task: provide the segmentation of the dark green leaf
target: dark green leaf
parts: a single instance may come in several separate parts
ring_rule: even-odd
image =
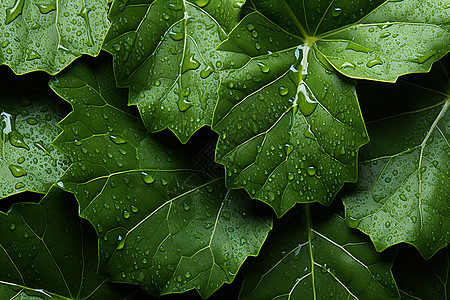
[[[94,225],[100,238],[100,252],[103,265],[109,273],[113,282],[123,282],[137,284],[155,296],[197,289],[202,297],[208,297],[224,283],[230,283],[246,258],[257,254],[271,227],[270,213],[257,211],[250,199],[242,191],[230,191],[225,188],[223,178],[212,178],[197,169],[180,148],[171,147],[157,141],[147,132],[139,118],[124,110],[131,110],[126,105],[125,91],[116,88],[110,67],[108,63],[101,65],[77,64],[52,80],[51,87],[63,98],[72,104],[73,112],[59,124],[64,130],[55,143],[59,147],[73,159],[74,163],[58,185],[69,191],[74,192],[80,205],[80,214]]]
[[[17,74],[21,74],[41,70],[51,74],[56,74],[84,53],[93,56],[98,55],[109,25],[107,17],[108,1],[104,0],[75,0],[65,1],[61,0],[43,1],[19,0],[6,0],[0,2],[0,64],[6,64]]]
[[[279,217],[297,202],[304,203],[316,201],[328,205],[345,182],[354,182],[357,178],[357,152],[368,140],[355,92],[354,82],[342,76],[385,81],[393,81],[402,74],[428,71],[432,63],[450,50],[450,35],[448,31],[448,7],[441,1],[428,0],[378,1],[254,0],[252,4],[254,12],[247,15],[218,48],[227,57],[225,68],[229,70],[223,78],[219,92],[219,100],[213,118],[213,129],[220,134],[217,152],[217,161],[227,167],[227,185],[234,188],[245,188],[253,198],[264,201],[273,207]]]
[[[393,270],[394,276],[398,284],[403,299],[447,299],[450,292],[449,277],[450,279],[450,258],[449,249],[445,248],[437,253],[431,260],[425,261],[413,248],[412,251],[400,251],[396,259]]]
[[[359,229],[371,237],[377,250],[381,251],[394,244],[406,242],[415,246],[427,260],[436,252],[450,243],[450,208],[448,204],[450,197],[448,187],[450,183],[449,136],[450,114],[448,110],[450,103],[448,91],[450,81],[442,64],[437,66],[433,73],[428,75],[422,75],[413,81],[403,81],[398,85],[396,93],[392,93],[387,101],[396,102],[403,108],[403,112],[368,123],[368,127],[372,142],[361,151],[360,178],[357,184],[351,185],[342,197],[345,205],[349,225]],[[432,89],[436,82],[445,82],[439,89]],[[422,108],[409,109],[415,103],[422,103]]]
[[[98,259],[97,254],[97,239],[95,233],[91,227],[76,216],[64,192],[53,188],[39,204],[15,204],[7,215],[0,212],[0,230],[2,234],[0,245],[0,299],[31,299],[36,300],[51,299],[126,299],[135,292],[129,292],[129,288],[124,288],[120,291],[113,289],[106,281],[106,276],[97,274]]]
[[[343,218],[337,214],[307,205],[305,208],[288,217],[272,232],[257,258],[251,260],[244,270],[245,281],[240,295],[241,299],[366,299],[398,299],[399,295],[395,282],[392,276],[390,259],[377,253],[369,241],[359,234],[347,227]]]
[[[61,131],[55,126],[63,117],[65,112],[62,106],[58,104],[59,99],[47,91],[32,89],[28,86],[19,84],[13,81],[2,81],[0,83],[1,94],[0,99],[0,199],[24,191],[34,191],[40,193],[46,193],[52,184],[54,184],[67,168],[70,163],[66,157],[52,146],[52,142]]]
[[[147,0],[123,1],[114,1],[110,16],[112,26],[107,36],[105,48],[114,55],[114,70],[119,86],[130,86],[130,98],[129,103],[138,106],[143,120],[149,131],[156,132],[169,127],[184,144],[200,128],[205,125],[211,125],[212,114],[217,101],[217,92],[220,81],[220,76],[217,71],[222,67],[222,58],[214,50],[239,19],[240,8],[246,0],[195,0],[191,1],[175,0],[161,0],[151,1]]]

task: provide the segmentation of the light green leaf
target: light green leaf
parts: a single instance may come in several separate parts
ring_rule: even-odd
[[[82,223],[65,194],[60,190],[53,188],[39,204],[22,203],[13,205],[12,209],[6,214],[0,212],[0,230],[2,234],[0,245],[0,299],[31,299],[35,300],[60,299],[126,299],[135,292],[136,288],[124,288],[120,291],[110,287],[106,280],[106,276],[97,274],[97,240],[94,230],[86,223]]]
[[[371,143],[361,151],[360,176],[358,183],[350,186],[342,197],[345,205],[349,225],[359,229],[371,237],[377,250],[381,251],[394,244],[405,242],[414,245],[421,253],[423,257],[427,259],[450,242],[450,208],[448,204],[450,197],[448,189],[450,183],[449,136],[450,113],[448,110],[450,103],[448,91],[450,81],[442,65],[432,74],[403,82],[396,93],[392,93],[388,101],[394,103],[396,100],[403,109],[400,113],[368,123],[369,132],[372,139]],[[410,109],[409,105],[415,102],[424,105],[419,109]],[[434,90],[435,83],[443,81],[445,85]]]
[[[444,4],[439,1],[418,1],[414,0],[394,1],[281,1],[255,0],[250,2],[254,10],[245,17],[218,48],[226,58],[223,78],[219,92],[219,99],[213,118],[213,128],[220,136],[217,148],[217,161],[227,167],[227,186],[234,188],[245,188],[253,198],[267,202],[280,217],[297,202],[304,203],[316,201],[328,205],[345,182],[354,182],[357,178],[357,152],[368,140],[355,92],[354,83],[341,74],[356,78],[391,81],[403,74],[430,70],[431,63],[443,56],[450,48],[450,35],[445,25]],[[426,15],[398,13],[403,8],[416,7],[419,2]],[[419,52],[427,54],[418,58]],[[390,37],[384,37],[389,30]]]
[[[112,281],[137,284],[155,296],[170,293],[179,293],[196,288],[205,299],[226,282],[230,283],[246,258],[257,254],[271,227],[271,213],[258,211],[244,192],[226,190],[223,178],[213,178],[196,169],[187,152],[184,156],[179,146],[171,147],[158,141],[147,132],[140,119],[131,114],[130,108],[126,106],[126,91],[116,88],[109,64],[77,64],[52,80],[51,87],[63,98],[72,104],[73,112],[59,124],[65,130],[54,143],[73,158],[74,163],[58,185],[75,194],[80,205],[80,214],[94,225],[100,238],[101,265],[109,272]]]
[[[245,280],[240,295],[240,299],[256,299],[260,300],[271,299],[399,299],[399,294],[391,272],[391,263],[389,257],[378,254],[364,237],[347,227],[343,218],[337,214],[314,207],[310,207],[308,203],[305,208],[296,212],[282,220],[280,224],[270,235],[259,256],[248,263],[244,269]]]
[[[0,88],[2,92],[0,96],[0,199],[24,191],[32,191],[45,194],[53,183],[54,184],[68,167],[70,163],[66,156],[52,146],[52,142],[60,132],[56,125],[63,117],[65,112],[58,99],[48,90],[37,90],[13,80],[4,81],[0,79]]]
[[[77,58],[83,54],[94,56],[98,55],[109,25],[107,17],[108,1],[104,0],[52,0],[48,1],[16,0],[5,0],[0,2],[0,64],[6,64],[17,74],[21,74],[41,70],[53,75],[59,72]]]
[[[447,299],[450,291],[449,281],[450,275],[450,255],[448,247],[438,252],[432,259],[426,261],[412,248],[413,251],[399,251],[394,264],[393,272],[401,293],[402,299]]]
[[[213,111],[217,101],[217,92],[221,78],[218,72],[223,64],[220,55],[214,50],[239,19],[241,7],[246,0],[200,0],[186,1],[182,0],[128,1],[114,1],[110,15],[112,25],[106,39],[105,49],[114,55],[114,70],[118,84],[123,87],[130,87],[130,95],[129,104],[137,105],[145,125],[152,133],[168,128],[184,143],[200,128],[205,125],[211,125]]]

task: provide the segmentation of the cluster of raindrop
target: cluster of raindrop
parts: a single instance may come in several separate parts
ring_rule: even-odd
[[[5,196],[24,190],[29,190],[45,192],[49,187],[65,170],[69,163],[67,158],[52,146],[52,141],[58,135],[59,130],[53,126],[47,125],[56,123],[61,119],[57,111],[49,108],[46,102],[38,100],[32,101],[28,98],[23,98],[18,101],[18,105],[14,105],[8,108],[0,114],[0,138],[2,153],[0,160],[2,167],[5,171],[1,186],[0,195]]]
[[[103,3],[86,4],[80,1],[72,1],[70,6],[58,4],[59,0],[46,3],[37,3],[29,4],[24,0],[16,0],[10,8],[0,5],[0,9],[6,9],[6,16],[5,23],[0,25],[0,50],[8,64],[13,68],[16,73],[24,73],[39,68],[53,74],[58,72],[83,53],[87,53],[93,55],[97,54],[109,24],[106,18],[108,6]]]

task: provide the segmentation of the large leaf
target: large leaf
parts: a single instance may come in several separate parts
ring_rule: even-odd
[[[72,0],[68,1],[60,0],[39,1],[29,0],[2,0],[0,4],[0,64],[7,64],[17,75],[39,70],[42,70],[50,74],[56,74],[82,54],[88,54],[92,56],[98,55],[109,25],[107,17],[108,0]]]
[[[33,191],[41,193],[46,193],[51,185],[55,183],[67,168],[69,164],[68,158],[52,146],[52,142],[61,131],[55,125],[65,116],[65,109],[58,103],[59,99],[48,90],[39,90],[30,88],[30,85],[16,80],[10,80],[4,81],[0,78],[0,87],[2,91],[0,97],[0,199],[24,191]]]
[[[182,155],[179,147],[171,147],[159,142],[148,133],[140,120],[130,113],[130,108],[126,106],[126,91],[116,88],[108,60],[106,64],[90,67],[85,64],[76,65],[51,81],[51,87],[62,97],[72,104],[73,112],[59,124],[64,130],[55,143],[73,159],[74,163],[58,185],[75,194],[80,205],[80,214],[94,225],[100,238],[101,265],[109,272],[112,281],[137,284],[155,296],[197,289],[202,297],[208,297],[224,283],[232,281],[247,256],[257,254],[271,227],[271,215],[266,212],[257,212],[252,202],[244,192],[226,190],[223,178],[212,178],[200,171],[196,170],[187,155]]]
[[[204,125],[211,125],[213,111],[217,101],[217,92],[221,78],[218,72],[223,64],[220,56],[214,49],[238,21],[240,10],[246,0],[195,0],[191,1],[177,0],[147,0],[125,1],[114,1],[110,15],[112,26],[107,36],[105,48],[113,54],[116,78],[119,86],[130,86],[130,104],[137,105],[148,131],[155,132],[168,128],[184,143],[188,141],[192,134]]]
[[[390,269],[391,265],[390,259],[377,253],[369,241],[359,234],[347,227],[344,220],[340,215],[314,207],[310,208],[308,203],[304,209],[299,210],[281,222],[279,226],[272,232],[257,258],[251,260],[244,270],[245,281],[240,294],[241,299],[384,299],[395,299],[399,297],[398,291]]]
[[[450,81],[444,68],[441,64],[432,74],[424,75],[401,82],[387,95],[381,95],[386,103],[394,103],[403,108],[401,112],[369,123],[368,128],[372,141],[361,151],[360,178],[357,184],[350,185],[346,193],[342,196],[346,209],[347,218],[351,226],[359,229],[371,237],[377,250],[381,251],[394,244],[404,242],[414,245],[427,260],[438,250],[446,246],[450,241],[450,208],[449,204],[450,166],[449,155],[450,151],[449,138],[450,113],[448,109],[450,105],[449,86]],[[375,87],[378,91],[381,87]]]
[[[447,299],[450,294],[450,287],[449,283],[450,275],[450,256],[449,249],[445,248],[437,253],[433,258],[427,261],[423,260],[416,251],[399,251],[394,265],[393,272],[403,299]],[[414,248],[409,250],[415,250]]]
[[[60,190],[53,188],[39,204],[15,204],[8,214],[0,213],[0,230],[2,234],[0,245],[0,299],[127,299],[132,293],[128,287],[118,290],[113,288],[107,283],[105,275],[97,274],[98,257],[97,252],[97,237],[89,224],[81,222],[66,195]]]
[[[219,92],[219,100],[213,119],[213,127],[220,135],[217,151],[217,161],[227,167],[227,185],[236,188],[244,187],[254,198],[269,203],[280,217],[297,202],[319,201],[323,204],[329,204],[344,183],[357,181],[357,151],[368,139],[355,93],[354,82],[342,76],[384,81],[394,81],[402,74],[428,71],[432,63],[450,50],[450,36],[447,25],[439,26],[448,22],[448,7],[441,1],[426,0],[382,1],[338,1],[294,0],[273,1],[253,0],[254,11],[246,16],[218,48],[227,58],[225,68],[229,70],[224,76]]]

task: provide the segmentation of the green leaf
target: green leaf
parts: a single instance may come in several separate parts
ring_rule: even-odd
[[[83,223],[76,215],[75,211],[67,199],[67,195],[59,189],[53,188],[39,204],[22,203],[13,205],[12,209],[6,214],[0,212],[0,229],[2,236],[0,243],[0,295],[2,299],[107,299],[125,299],[135,292],[125,287],[120,291],[114,289],[106,282],[106,276],[97,274],[97,239],[95,233],[88,223]]]
[[[137,105],[145,125],[152,133],[168,128],[184,143],[200,128],[205,125],[211,125],[213,111],[217,101],[217,92],[221,78],[218,72],[223,64],[221,56],[213,50],[226,36],[239,19],[240,9],[246,0],[198,0],[186,1],[182,0],[130,1],[114,1],[109,18],[113,21],[104,48],[114,55],[114,71],[118,84],[123,87],[130,87],[130,95],[129,104]]]
[[[59,72],[84,53],[95,57],[100,52],[102,43],[110,23],[107,18],[108,2],[104,0],[78,0],[64,1],[60,0],[44,1],[18,0],[6,0],[0,2],[0,64],[6,64],[17,74],[21,74],[41,70],[53,75]]]
[[[399,299],[399,294],[391,272],[391,263],[389,257],[378,254],[364,237],[347,227],[343,218],[339,215],[323,209],[314,207],[310,208],[308,203],[303,210],[299,210],[282,220],[279,226],[272,232],[257,258],[250,261],[243,270],[245,279],[239,299]]]
[[[426,261],[415,251],[400,251],[394,264],[393,272],[401,293],[403,299],[447,299],[449,292],[450,260],[450,256],[448,247],[438,252],[432,259]]]
[[[219,99],[213,118],[213,129],[220,134],[217,150],[217,161],[227,167],[227,186],[234,188],[245,188],[253,198],[267,202],[280,217],[297,202],[304,203],[316,201],[328,205],[345,182],[355,182],[357,178],[357,153],[359,148],[369,141],[358,104],[353,81],[342,76],[385,81],[393,81],[402,74],[428,71],[432,63],[450,50],[450,36],[447,26],[448,8],[440,1],[419,1],[415,0],[393,1],[286,1],[253,0],[252,4],[254,11],[246,16],[218,48],[227,59],[224,68],[227,72],[223,77],[219,93]]]
[[[450,81],[444,67],[440,64],[432,74],[409,79],[398,84],[397,91],[386,96],[386,102],[396,103],[404,109],[400,112],[369,123],[368,127],[372,142],[361,151],[360,178],[357,184],[350,185],[342,198],[346,207],[347,218],[350,226],[357,228],[370,236],[377,250],[381,251],[394,244],[405,242],[413,245],[419,250],[423,257],[427,259],[450,242],[450,208],[448,204],[450,177],[449,145],[450,99],[448,91]],[[409,108],[415,103],[420,103],[422,107]],[[433,87],[442,82],[443,86]]]
[[[185,156],[179,146],[171,147],[158,141],[147,132],[140,119],[129,113],[130,109],[123,100],[125,91],[116,88],[109,64],[76,64],[52,80],[51,87],[63,98],[71,103],[73,110],[60,124],[64,131],[54,143],[70,156],[74,162],[58,185],[75,194],[80,205],[80,214],[94,225],[100,238],[101,265],[109,272],[112,281],[137,284],[155,296],[170,293],[179,293],[196,288],[205,299],[226,282],[230,283],[246,258],[257,254],[271,227],[272,222],[270,213],[258,211],[244,192],[226,190],[223,178],[212,178],[196,169],[187,152]]]
[[[23,85],[14,80],[0,81],[0,87],[2,91],[0,97],[0,199],[24,191],[32,191],[45,194],[53,183],[54,184],[69,166],[69,161],[66,156],[53,147],[51,143],[61,131],[55,126],[63,117],[65,112],[58,99],[47,90],[32,89],[29,84]]]

